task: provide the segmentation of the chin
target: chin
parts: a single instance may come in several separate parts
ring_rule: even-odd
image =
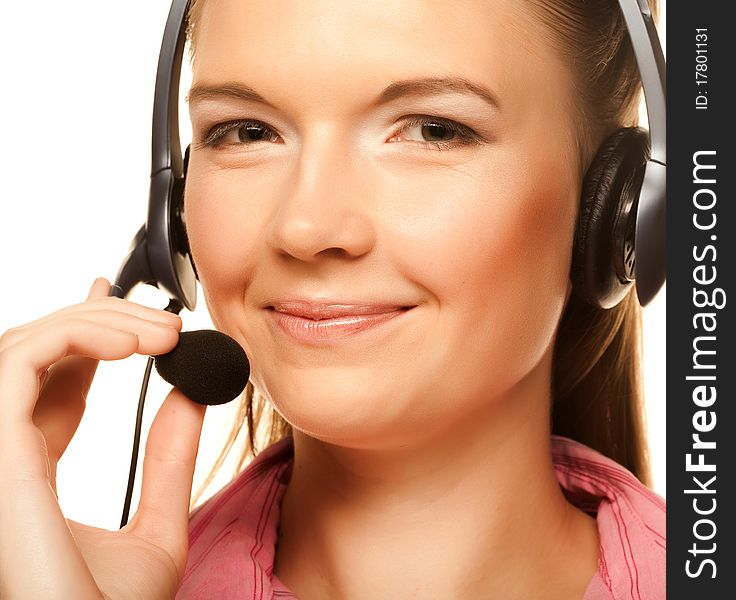
[[[395,390],[387,390],[374,384],[351,381],[336,382],[327,377],[324,384],[299,386],[292,378],[291,386],[279,385],[272,387],[268,396],[276,410],[296,430],[321,441],[339,446],[364,449],[383,447],[390,444],[405,443],[404,433],[411,419],[409,415],[418,413],[408,409],[409,399],[402,398]],[[391,406],[387,406],[387,398],[391,399]]]

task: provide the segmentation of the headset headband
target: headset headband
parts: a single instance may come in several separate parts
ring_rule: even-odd
[[[666,172],[666,68],[662,50],[647,0],[618,0],[632,45],[642,83],[647,111],[651,157],[647,163],[638,204],[635,240],[637,294],[642,305],[647,304],[660,288],[665,280],[666,264],[665,230],[666,218],[665,176]],[[179,135],[178,110],[180,73],[186,37],[188,0],[173,0],[165,28],[159,59],[154,98],[151,178],[151,197],[149,205],[149,218],[145,227],[148,233],[148,252],[158,255],[174,272],[176,268],[166,256],[173,253],[175,261],[182,260],[183,250],[162,231],[169,224],[162,221],[161,215],[169,215],[170,211],[160,206],[164,200],[160,197],[185,176]],[[193,275],[183,282],[176,277],[153,273],[154,277],[188,308],[192,309],[196,302],[196,280]],[[151,238],[151,230],[161,232],[158,245]],[[149,262],[154,263],[157,259],[151,256]]]
[[[666,279],[666,67],[663,53],[647,0],[619,0],[635,56],[642,84],[647,111],[650,147],[650,156],[643,178],[637,211],[635,240],[636,256],[635,274],[637,294],[641,304],[646,305],[656,294]]]

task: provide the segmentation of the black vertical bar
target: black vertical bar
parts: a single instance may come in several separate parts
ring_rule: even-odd
[[[736,170],[733,148],[734,121],[733,65],[736,24],[726,15],[730,2],[688,0],[667,2],[668,155],[667,410],[667,596],[670,600],[701,599],[714,600],[736,598],[736,504],[733,491],[736,480],[736,362],[730,347],[735,341],[734,322],[736,252],[734,174]]]

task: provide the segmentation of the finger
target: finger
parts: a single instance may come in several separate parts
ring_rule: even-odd
[[[102,304],[106,306],[114,306],[119,310],[125,311],[141,318],[147,318],[170,324],[181,323],[181,318],[176,314],[165,310],[148,307],[120,298],[110,296],[111,286],[110,282],[104,278],[97,278],[92,285],[87,300],[88,302],[102,300]],[[71,309],[81,309],[83,305],[74,305]]]
[[[176,315],[172,315],[175,319],[165,318],[159,318],[158,311],[146,313],[141,311],[131,310],[121,310],[114,303],[105,305],[88,305],[82,310],[67,311],[63,310],[28,323],[8,330],[0,337],[0,352],[20,341],[40,328],[44,328],[57,321],[69,318],[77,318],[100,321],[115,327],[115,320],[116,316],[124,317],[126,316],[155,324],[172,327],[178,330],[182,330],[182,319]]]
[[[182,321],[172,322],[147,318],[108,308],[89,309],[73,313],[57,313],[40,319],[22,327],[7,331],[0,342],[0,352],[9,348],[30,336],[36,335],[40,332],[45,331],[53,324],[66,321],[71,318],[97,322],[121,330],[128,330],[140,336],[142,331],[155,331],[157,326],[172,327],[177,330],[181,330]]]
[[[176,329],[162,326],[142,328],[138,335],[130,331],[125,331],[96,322],[73,317],[68,317],[50,324],[45,328],[16,342],[10,347],[0,351],[0,408],[5,412],[3,422],[27,422],[31,417],[39,393],[40,373],[54,363],[69,355],[80,355],[100,360],[115,360],[125,358],[135,353],[156,355],[167,352],[175,346],[178,340],[178,333]]]
[[[51,483],[56,492],[55,472],[56,465],[74,434],[84,413],[87,395],[99,363],[98,359],[82,356],[67,356],[48,369],[42,372],[40,396],[33,411],[33,421],[42,432],[47,442],[51,475]],[[110,282],[103,278],[96,278],[89,291],[87,301],[108,296],[111,288]]]
[[[33,412],[33,421],[46,437],[50,461],[59,461],[76,431],[83,416],[86,406],[86,401],[99,361],[93,358],[78,356],[67,356],[47,370],[48,376],[41,386],[41,391]]]
[[[148,436],[143,466],[141,493],[138,509],[131,523],[137,534],[168,551],[182,570],[185,561],[188,545],[188,521],[192,482],[200,435],[206,407],[192,402],[178,388],[173,388],[164,401],[155,418]]]
[[[110,283],[107,279],[99,277],[101,278],[96,278],[91,287],[87,297],[88,301],[93,299],[105,297],[109,296],[110,291],[111,287]]]
[[[147,307],[123,299],[107,296],[110,286],[106,279],[98,278],[93,284],[85,302],[63,308],[50,314],[7,331],[0,340],[0,350],[23,337],[36,326],[45,325],[61,317],[66,317],[71,315],[80,316],[85,316],[92,310],[105,310],[128,314],[144,319],[172,326],[181,329],[182,321],[179,316],[168,311]]]
[[[98,365],[98,359],[81,356],[67,356],[42,373],[40,392],[33,414],[33,420],[46,437],[51,459],[58,460],[62,455],[76,431],[86,406],[86,399]],[[140,340],[156,335],[161,326],[142,319],[115,311],[94,311],[85,315],[92,320],[103,323],[116,329],[130,331],[136,334]],[[38,326],[33,331],[38,334]]]
[[[116,309],[124,311],[141,318],[151,319],[168,324],[181,325],[181,318],[175,313],[161,309],[157,309],[148,307],[119,298],[109,296],[112,287],[108,280],[104,278],[97,278],[92,285],[87,300],[89,302],[105,298],[103,305],[116,307]],[[82,305],[75,305],[69,309],[81,309]]]

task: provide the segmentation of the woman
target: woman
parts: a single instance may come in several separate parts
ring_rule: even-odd
[[[166,352],[176,344],[182,321],[173,315],[107,297],[109,282],[97,279],[86,301],[5,333],[0,342],[3,418],[0,422],[0,524],[0,592],[10,597],[181,598],[295,597],[304,598],[657,598],[663,596],[663,504],[631,474],[587,446],[597,448],[646,481],[647,471],[639,421],[637,365],[638,307],[633,293],[609,312],[586,307],[572,291],[570,264],[583,176],[602,140],[619,127],[635,123],[637,76],[615,1],[590,2],[587,16],[574,13],[578,3],[497,0],[279,3],[199,0],[191,11],[194,81],[188,98],[194,136],[187,180],[185,208],[189,243],[215,327],[238,339],[251,360],[251,386],[277,410],[272,443],[241,476],[188,518],[191,481],[203,411],[173,389],[158,414],[147,443],[139,511],[121,532],[106,532],[63,520],[54,493],[56,463],[74,432],[97,360]]]

